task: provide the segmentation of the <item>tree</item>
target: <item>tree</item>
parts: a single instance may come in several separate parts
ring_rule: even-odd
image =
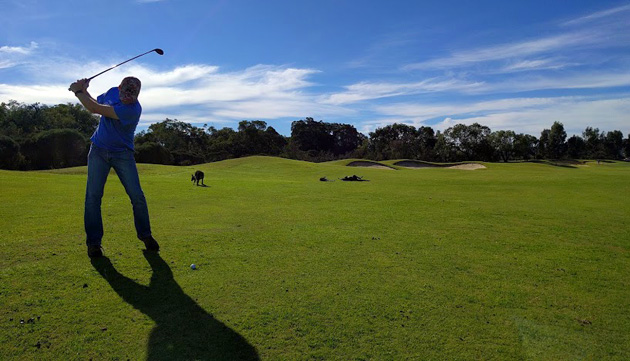
[[[4,130],[5,126],[9,125],[8,124],[7,120],[8,116],[8,111],[7,104],[3,102],[4,103],[0,103],[0,131]]]
[[[606,133],[606,135],[603,140],[603,147],[607,158],[614,159],[623,159],[623,136],[622,132],[618,130],[614,130]]]
[[[369,138],[361,133],[359,133],[359,137],[361,138],[361,143],[352,153],[349,157],[352,158],[357,158],[361,159],[368,158],[369,146]]]
[[[362,143],[365,137],[356,130],[354,126],[346,124],[332,123],[328,123],[321,121],[316,121],[312,118],[308,117],[306,119],[293,122],[291,126],[291,136],[286,149],[285,153],[290,156],[300,159],[311,160],[328,160],[349,154],[358,148]]]
[[[458,124],[453,127],[446,129],[444,133],[447,140],[454,146],[457,153],[458,160],[492,160],[494,151],[490,143],[489,137],[491,133],[490,128],[474,122],[472,125],[468,126],[464,124]]]
[[[539,159],[549,158],[550,153],[548,148],[549,144],[550,133],[550,129],[544,129],[541,133],[541,135],[538,141],[538,144],[536,157]]]
[[[15,101],[0,104],[0,133],[10,137],[19,142],[25,141],[29,137],[40,132],[53,129],[74,129],[78,131],[86,137],[91,136],[95,129],[98,123],[98,116],[92,114],[79,104],[61,104],[53,106],[48,106],[37,103],[28,105],[19,103]]]
[[[490,142],[491,144],[500,156],[503,161],[506,162],[513,158],[515,150],[515,145],[514,145],[516,136],[514,131],[508,130],[502,130],[491,133],[490,138]]]
[[[587,157],[592,159],[597,158],[604,158],[603,142],[604,134],[600,133],[598,128],[587,127],[582,134],[583,138],[585,142],[586,149],[586,153]]]
[[[43,116],[42,105],[38,103],[28,105],[19,103],[15,101],[11,101],[8,103],[1,103],[6,113],[2,124],[0,124],[0,129],[2,129],[4,135],[8,136],[19,142],[36,133],[49,129]]]
[[[135,147],[135,158],[138,163],[165,164],[173,164],[173,157],[169,151],[163,146],[157,143],[153,142],[145,142]]]
[[[274,128],[267,126],[266,122],[257,120],[255,121],[244,121],[239,122],[238,132],[233,137],[233,155],[237,157],[260,154],[267,155],[279,155],[286,144],[286,139],[276,132]]]
[[[339,124],[335,123],[330,125],[332,130],[333,142],[333,153],[337,156],[349,154],[357,149],[362,143],[365,136],[358,132],[354,126],[347,124]]]
[[[515,135],[514,144],[514,154],[515,158],[523,159],[528,160],[536,156],[536,154],[538,147],[538,139],[534,136],[527,134],[520,133]]]
[[[0,169],[19,169],[23,160],[23,157],[20,152],[20,148],[18,143],[9,137],[0,134]]]
[[[415,159],[417,154],[418,146],[418,139],[415,127],[404,124],[395,123],[378,129],[370,133],[370,143],[369,147],[371,158],[376,160],[389,159]]]
[[[624,154],[626,158],[630,158],[630,132],[628,135],[628,138],[625,139],[623,145],[624,150]]]
[[[443,162],[447,162],[455,160],[457,156],[455,152],[455,148],[453,144],[451,144],[449,139],[447,139],[445,135],[439,131],[438,131],[436,135],[436,142],[434,148],[434,154],[435,160]]]
[[[566,139],[567,135],[565,131],[562,123],[558,122],[554,122],[550,130],[549,135],[547,149],[547,155],[554,159],[560,159],[565,157],[566,153]]]
[[[145,131],[138,133],[135,138],[136,145],[140,145],[147,142],[153,142],[159,144],[167,149],[172,154],[175,164],[185,165],[203,163],[206,159],[206,152],[209,142],[209,136],[203,128],[199,128],[185,122],[167,118],[165,121],[153,124]]]
[[[51,129],[37,134],[25,142],[23,146],[23,153],[32,168],[39,169],[45,169],[69,167],[78,166],[87,164],[88,143],[84,136],[78,131],[74,129]]]
[[[208,128],[209,136],[209,144],[206,156],[208,161],[217,161],[232,158],[234,157],[234,146],[233,142],[238,133],[231,128],[227,127],[218,130],[213,127]]]
[[[580,137],[576,135],[574,135],[567,140],[567,153],[570,158],[575,159],[586,158],[586,144],[584,140]]]
[[[263,137],[265,144],[267,148],[267,154],[276,156],[281,154],[288,142],[287,138],[278,133],[273,127],[269,126],[264,132]]]
[[[330,152],[332,151],[334,144],[334,138],[327,124],[322,121],[316,121],[312,118],[308,117],[306,119],[292,122],[291,129],[291,141],[294,142],[299,150],[315,153]]]
[[[437,140],[434,130],[430,127],[426,126],[422,126],[417,129],[417,144],[418,148],[416,153],[416,158],[428,161],[434,160],[435,155],[434,150]]]
[[[74,129],[78,131],[87,138],[87,137],[91,137],[97,127],[100,116],[93,114],[88,111],[81,105],[68,103],[69,104],[61,104],[50,107],[45,107],[42,111],[48,125],[47,129]]]

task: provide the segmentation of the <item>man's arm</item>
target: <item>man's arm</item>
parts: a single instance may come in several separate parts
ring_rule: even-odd
[[[85,79],[81,79],[71,84],[69,90],[74,92],[76,96],[84,107],[90,112],[102,115],[108,118],[115,119],[119,119],[117,115],[112,106],[100,104],[91,96],[87,90],[89,84],[89,80]]]

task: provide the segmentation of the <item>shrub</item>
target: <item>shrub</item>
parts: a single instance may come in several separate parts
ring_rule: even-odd
[[[153,142],[148,142],[135,146],[135,158],[138,163],[166,164],[173,164],[173,158],[170,152],[163,146],[157,143]]]
[[[23,161],[23,157],[20,152],[20,148],[18,143],[11,138],[0,134],[0,169],[18,169],[21,165]]]
[[[87,165],[87,159],[88,145],[85,138],[79,131],[72,129],[53,129],[47,131],[41,132],[26,141],[22,146],[24,154],[30,164],[30,168],[41,169],[60,168]]]

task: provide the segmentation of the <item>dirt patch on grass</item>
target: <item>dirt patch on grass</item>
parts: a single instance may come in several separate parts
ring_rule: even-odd
[[[484,165],[476,163],[471,163],[449,164],[435,164],[418,161],[408,160],[406,161],[402,161],[395,163],[395,165],[408,168],[438,168],[453,169],[468,170],[483,169],[487,168]]]
[[[347,166],[354,167],[367,167],[371,168],[380,169],[395,170],[395,168],[388,166],[385,165],[380,163],[368,161],[354,161],[347,164]]]

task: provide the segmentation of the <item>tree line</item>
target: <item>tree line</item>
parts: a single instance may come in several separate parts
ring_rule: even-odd
[[[242,120],[236,129],[226,127],[219,129],[206,125],[199,127],[174,119],[169,119],[150,125],[147,130],[137,133],[135,139],[136,158],[137,162],[176,165],[190,165],[252,155],[268,155],[317,162],[348,158],[358,158],[376,160],[399,159],[414,159],[438,162],[477,161],[505,161],[543,159],[622,159],[630,157],[630,133],[625,140],[620,130],[603,131],[589,126],[581,134],[568,137],[562,123],[554,122],[549,129],[543,129],[539,137],[507,130],[492,131],[489,127],[476,123],[469,125],[457,124],[441,132],[426,126],[417,127],[397,123],[378,128],[367,136],[361,133],[352,125],[319,121],[309,117],[292,122],[290,137],[279,134],[274,128],[259,120]],[[85,165],[89,146],[89,139],[98,124],[99,117],[90,113],[78,104],[62,104],[51,106],[11,102],[0,104],[0,168],[24,170],[58,168]]]

